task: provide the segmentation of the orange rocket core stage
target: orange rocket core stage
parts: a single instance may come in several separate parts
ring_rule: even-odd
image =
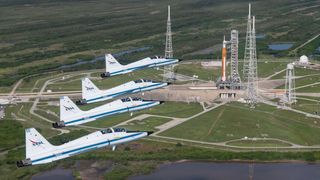
[[[225,37],[223,41],[222,56],[222,74],[221,78],[222,77],[221,79],[222,81],[226,81],[226,63],[227,53],[226,44],[227,42],[225,41]]]

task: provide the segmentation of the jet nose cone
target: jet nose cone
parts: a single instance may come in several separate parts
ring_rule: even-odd
[[[153,134],[153,131],[147,131],[147,135],[149,136],[149,135]]]

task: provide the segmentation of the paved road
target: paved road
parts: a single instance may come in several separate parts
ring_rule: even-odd
[[[265,80],[268,80],[277,75],[281,73],[286,71],[286,69],[282,69],[284,70],[281,70],[277,72],[276,72],[273,74],[265,78]]]
[[[320,36],[320,33],[318,34],[305,42],[305,43],[302,44],[290,52],[295,52],[306,45]]]
[[[296,87],[295,90],[307,87],[316,85],[320,84],[320,82],[316,82],[316,83],[309,84],[302,86]]]
[[[9,95],[11,97],[14,95],[17,88],[21,83],[23,80],[23,78],[19,80],[14,86]]]
[[[249,147],[237,146],[227,145],[226,142],[216,142],[218,143],[211,142],[207,142],[194,140],[179,138],[168,137],[164,136],[154,135],[152,137],[160,138],[161,139],[172,140],[180,142],[185,142],[195,144],[193,145],[197,144],[196,146],[198,147],[199,143],[201,145],[209,145],[213,146],[212,148],[220,147],[221,148],[231,150],[240,150],[253,151],[257,150],[260,151],[264,151],[285,150],[310,150],[308,151],[320,150],[320,145],[312,146],[305,146],[297,145],[293,144],[292,146],[284,147],[268,147],[270,146],[264,147]],[[157,139],[153,139],[151,140],[157,141]],[[268,139],[267,137],[265,140]],[[273,139],[271,138],[270,138],[271,140]]]

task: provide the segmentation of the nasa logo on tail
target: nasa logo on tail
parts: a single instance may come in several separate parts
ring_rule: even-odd
[[[65,110],[68,111],[74,110],[74,107],[68,107],[64,106]]]
[[[42,144],[45,144],[41,141],[33,141],[29,139],[29,140],[32,144],[34,146],[38,146]]]
[[[116,62],[108,60],[109,63],[112,64],[116,64]]]
[[[89,91],[94,90],[94,88],[93,87],[89,87],[85,86],[86,90]]]

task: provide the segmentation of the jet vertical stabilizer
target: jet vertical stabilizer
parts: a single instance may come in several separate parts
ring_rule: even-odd
[[[106,54],[105,57],[106,73],[101,74],[102,77],[109,77],[110,75],[109,71],[110,72],[112,72],[118,70],[122,68],[122,65],[110,54]]]
[[[68,96],[62,96],[64,97],[60,97],[60,122],[54,123],[53,122],[53,127],[58,128],[56,127],[61,127],[65,126],[64,123],[64,121],[72,118],[79,115],[85,113],[77,107]]]
[[[55,150],[55,146],[51,145],[35,128],[30,128],[25,130],[25,140],[26,148],[25,146],[26,152],[26,159],[17,162],[17,166],[19,167],[32,165],[32,163],[31,159],[33,159],[44,155],[51,151],[53,151]]]
[[[86,100],[90,99],[90,98],[102,93],[102,91],[94,85],[94,83],[88,78],[83,78],[82,81],[82,100],[76,102],[76,104],[85,104],[87,103]]]

